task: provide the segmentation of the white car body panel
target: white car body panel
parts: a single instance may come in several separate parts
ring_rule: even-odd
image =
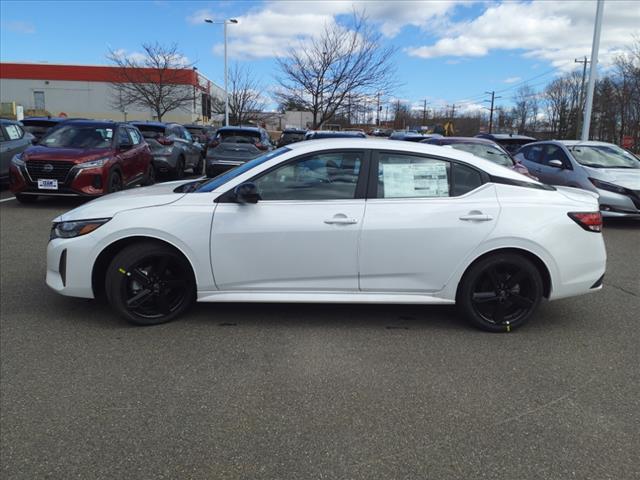
[[[125,191],[100,198],[58,217],[55,222],[112,217],[110,221],[86,236],[50,240],[47,251],[47,285],[63,295],[93,298],[92,271],[98,255],[115,242],[132,237],[149,237],[167,242],[182,252],[192,266],[196,280],[199,301],[220,302],[234,301],[404,303],[455,303],[457,287],[468,266],[480,256],[499,249],[514,248],[529,252],[543,262],[551,278],[550,300],[594,291],[593,284],[605,273],[606,255],[602,235],[584,230],[568,217],[567,211],[598,211],[597,194],[563,187],[555,191],[490,182],[460,197],[419,199],[367,199],[319,201],[261,201],[254,205],[215,202],[220,195],[279,163],[306,153],[331,149],[372,149],[424,154],[466,162],[494,176],[531,184],[538,183],[509,169],[464,152],[437,146],[384,140],[337,139],[302,142],[288,146],[290,150],[227,182],[215,191],[183,194],[172,191],[184,181]],[[492,218],[486,221],[459,220],[475,210]],[[59,267],[62,251],[67,250],[66,283],[62,282]],[[325,224],[339,213],[357,222],[344,224]]]

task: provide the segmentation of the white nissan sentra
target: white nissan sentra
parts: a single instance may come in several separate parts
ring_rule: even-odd
[[[600,289],[607,262],[597,195],[584,190],[547,186],[494,163],[460,151],[432,145],[361,139],[333,139],[301,142],[267,153],[213,179],[175,182],[115,193],[85,204],[55,219],[47,252],[47,285],[63,295],[92,298],[104,295],[115,310],[134,324],[148,325],[169,321],[184,313],[193,302],[299,302],[427,304],[458,304],[460,311],[473,325],[494,332],[512,331],[529,320],[543,299],[554,300]]]

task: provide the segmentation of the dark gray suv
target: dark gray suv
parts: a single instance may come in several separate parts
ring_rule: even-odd
[[[153,163],[157,173],[168,174],[174,178],[179,179],[183,178],[185,170],[192,170],[194,174],[202,174],[202,145],[195,140],[184,126],[175,123],[153,122],[129,122],[139,129],[150,148],[153,156]]]

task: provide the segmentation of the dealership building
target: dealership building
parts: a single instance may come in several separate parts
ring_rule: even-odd
[[[117,120],[156,120],[155,113],[143,107],[130,105],[120,105],[112,82],[121,77],[121,67],[78,65],[60,65],[37,63],[0,63],[0,100],[3,116],[16,115],[21,106],[25,116],[34,115],[44,115]],[[163,121],[171,121],[181,123],[211,123],[221,117],[211,112],[212,98],[224,99],[224,91],[194,68],[176,70],[171,76],[174,83],[191,87],[193,92],[193,100],[180,109],[172,110],[163,116]],[[141,80],[153,77],[153,69],[134,69],[139,71]],[[136,75],[126,75],[135,79]]]

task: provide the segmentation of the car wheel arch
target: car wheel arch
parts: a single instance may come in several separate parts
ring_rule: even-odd
[[[196,271],[192,260],[178,247],[172,243],[160,238],[142,235],[136,235],[118,239],[104,247],[97,256],[93,264],[91,276],[91,280],[92,290],[95,298],[103,298],[105,293],[105,279],[107,269],[113,257],[125,248],[136,243],[148,242],[152,242],[164,245],[169,247],[176,251],[189,265],[197,289]]]
[[[524,257],[531,261],[537,268],[541,276],[543,284],[543,297],[548,299],[550,297],[552,289],[552,279],[550,271],[545,262],[536,254],[528,250],[515,247],[508,247],[506,248],[499,248],[488,251],[473,259],[466,267],[458,283],[456,291],[456,299],[457,299],[466,274],[475,264],[489,256],[504,253],[516,254]]]

